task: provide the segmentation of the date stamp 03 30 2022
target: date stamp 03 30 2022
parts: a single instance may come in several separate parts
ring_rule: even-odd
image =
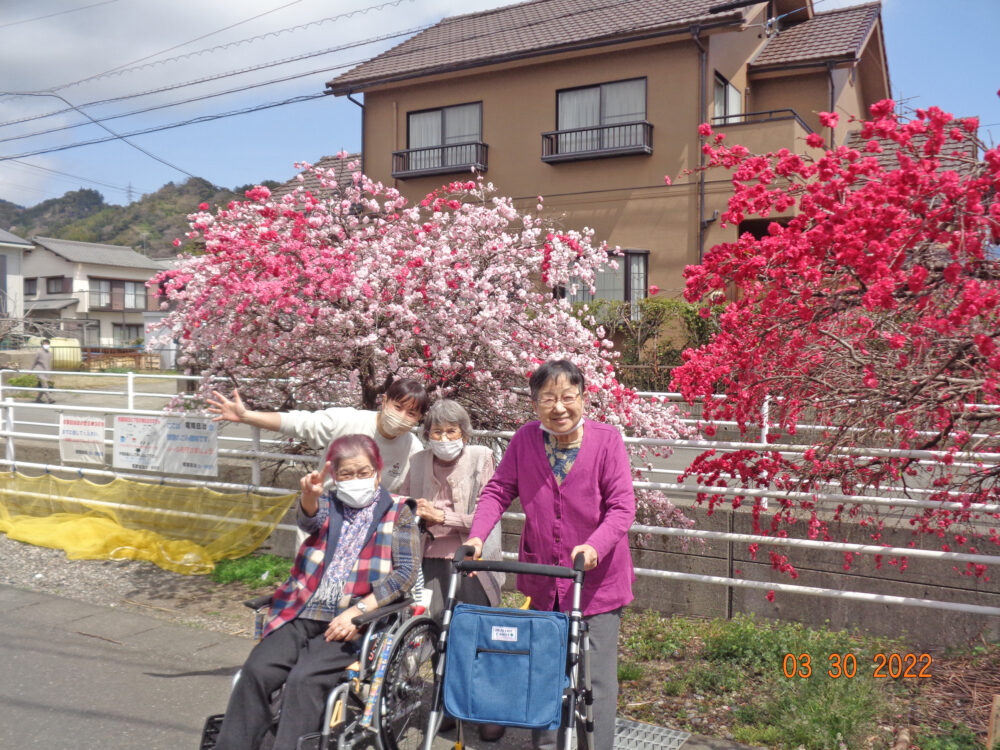
[[[876,653],[872,659],[870,676],[874,678],[898,679],[903,678],[931,678],[932,657],[926,653],[917,654],[911,653]],[[858,675],[859,666],[855,655],[851,653],[831,653],[827,655],[826,672],[829,677],[835,679],[841,678],[852,679]],[[782,666],[784,677],[808,679],[814,675],[814,658],[808,653],[796,654],[788,653],[784,655]]]

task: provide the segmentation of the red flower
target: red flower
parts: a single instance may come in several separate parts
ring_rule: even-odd
[[[823,148],[825,145],[825,140],[819,134],[815,133],[810,133],[806,139],[807,144],[811,147],[818,148]]]
[[[839,120],[839,116],[837,113],[823,112],[819,112],[819,117],[822,127],[835,128]]]
[[[775,598],[775,593],[773,590],[769,590],[767,593],[765,598],[770,602],[773,602]]]
[[[660,290],[658,286],[654,284],[649,286],[649,291],[648,289],[649,296],[654,296],[659,293]]]

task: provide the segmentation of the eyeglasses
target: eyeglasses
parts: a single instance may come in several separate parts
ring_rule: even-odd
[[[454,440],[462,438],[463,436],[461,428],[454,426],[449,427],[433,427],[428,431],[428,436],[431,440],[438,441],[445,439]]]
[[[544,409],[552,409],[557,403],[561,403],[564,407],[569,408],[576,404],[582,395],[578,393],[565,393],[558,397],[549,395],[543,396],[536,401],[537,405]]]
[[[370,466],[352,471],[337,471],[335,476],[337,481],[347,481],[355,479],[367,479],[373,477],[375,473],[375,469]]]

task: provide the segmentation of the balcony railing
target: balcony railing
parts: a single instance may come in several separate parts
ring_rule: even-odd
[[[485,172],[488,167],[488,145],[481,142],[468,142],[457,144],[419,148],[393,152],[392,176],[399,179],[462,172],[467,172],[474,168],[479,172]]]
[[[652,154],[652,124],[645,121],[591,127],[568,129],[542,133],[542,161],[551,163],[556,162],[600,158],[634,154]]]
[[[722,126],[751,124],[783,120],[794,120],[808,133],[814,132],[792,108],[766,111],[745,113],[738,115],[734,115],[712,118],[711,122],[712,126]]]

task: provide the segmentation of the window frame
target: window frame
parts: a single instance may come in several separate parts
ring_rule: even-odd
[[[23,293],[25,297],[34,297],[38,295],[38,277],[24,277],[24,289]]]
[[[112,342],[114,347],[119,348],[123,348],[131,346],[128,342],[141,338],[145,341],[145,326],[141,323],[118,323],[112,323]],[[139,335],[129,337],[125,334],[136,332],[137,329]]]
[[[728,79],[716,70],[714,74],[712,95],[713,111],[712,121],[719,124],[737,124],[742,120],[745,110],[743,93]],[[723,98],[725,112],[719,114],[716,110],[717,92],[721,84],[724,94]],[[730,92],[739,97],[739,112],[730,112],[730,105],[731,101]]]
[[[623,248],[620,255],[611,250],[607,251],[609,260],[616,260],[619,264],[616,274],[621,273],[622,292],[623,296],[621,300],[605,297],[599,297],[596,292],[592,295],[588,289],[581,289],[569,299],[574,304],[588,304],[596,299],[616,301],[631,305],[633,319],[638,319],[638,302],[648,297],[649,281],[649,263],[650,251],[645,249],[629,248]],[[642,286],[642,293],[640,297],[635,298],[632,280],[632,260],[636,258],[642,258],[642,275],[644,282]],[[568,290],[563,290],[565,296]],[[595,277],[595,290],[597,285]]]
[[[542,162],[552,163],[632,155],[649,155],[653,153],[652,142],[653,125],[648,121],[649,109],[649,80],[647,75],[625,78],[557,89],[555,93],[555,130],[542,133]],[[621,122],[608,122],[608,117],[621,117],[621,114],[608,114],[607,88],[621,84],[630,84],[641,81],[643,89],[641,118]],[[561,100],[565,93],[597,90],[598,94],[598,123],[573,127],[564,127],[561,118],[563,107]],[[588,147],[588,141],[597,141]]]
[[[644,85],[643,108],[643,116],[641,121],[646,121],[648,114],[648,101],[649,95],[648,76],[636,76],[629,78],[621,79],[559,89],[556,90],[556,129],[559,130],[559,98],[562,93],[592,89],[598,89],[600,94],[599,113],[600,122],[592,127],[606,127],[605,116],[606,118],[605,104],[602,87],[626,83],[630,83],[634,81],[642,81]]]
[[[488,147],[483,140],[484,118],[483,99],[449,105],[406,111],[406,149],[392,152],[391,176],[397,179],[444,174],[467,172],[473,169],[481,173],[488,170]],[[447,144],[446,111],[469,106],[475,106],[478,111],[476,139]],[[418,146],[412,144],[413,135],[412,118],[417,115],[424,115],[429,113],[439,113],[440,121],[439,125],[440,133],[437,144]]]
[[[67,289],[67,281],[71,282],[70,278],[63,276],[45,276],[46,286],[46,295],[60,295],[70,293]],[[57,290],[53,290],[53,286],[58,286]]]

